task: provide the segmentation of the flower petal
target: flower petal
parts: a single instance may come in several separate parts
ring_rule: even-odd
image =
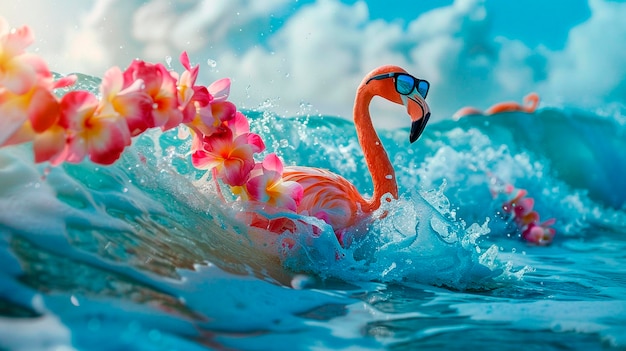
[[[274,153],[269,153],[265,158],[262,163],[262,164],[264,171],[271,171],[277,173],[281,178],[282,176],[283,170],[283,166],[282,162],[278,156]]]
[[[253,152],[258,153],[263,152],[266,148],[264,143],[262,139],[258,134],[252,133],[248,133],[246,134],[245,134],[247,141],[247,142],[252,148]]]
[[[234,118],[227,123],[229,128],[232,130],[234,135],[240,135],[245,133],[249,133],[250,131],[249,123],[245,115],[239,111],[235,111]]]
[[[210,105],[213,117],[218,119],[219,121],[224,122],[232,120],[235,116],[236,112],[236,107],[233,103],[226,101],[213,101]]]
[[[40,133],[44,131],[56,123],[60,116],[60,107],[57,98],[49,91],[41,87],[37,87],[31,96],[28,110],[28,114],[32,127],[35,132]]]
[[[88,142],[88,151],[90,159],[95,163],[106,165],[114,163],[120,156],[126,146],[130,145],[130,134],[127,126],[124,120],[120,118],[98,118],[94,123],[98,124],[97,128],[100,133],[90,135]]]
[[[15,95],[7,91],[0,92],[0,146],[4,145],[7,141],[28,119],[26,111],[21,106]]]
[[[47,130],[46,132],[36,135],[33,142],[34,158],[35,162],[39,163],[40,162],[50,161],[53,165],[57,165],[64,161],[64,157],[61,157],[66,146],[66,137],[65,130],[58,125]]]
[[[215,101],[225,101],[229,95],[231,82],[229,78],[224,78],[219,80],[212,83],[208,88],[209,93],[212,95]]]
[[[90,92],[77,90],[69,92],[63,96],[60,102],[60,110],[61,114],[59,124],[66,129],[78,130],[80,131],[84,129],[85,120],[93,115],[98,105],[98,99],[92,94]]]

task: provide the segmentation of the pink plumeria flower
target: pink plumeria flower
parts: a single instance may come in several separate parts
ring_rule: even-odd
[[[208,137],[204,137],[201,148],[192,153],[192,163],[196,168],[214,170],[215,176],[231,186],[240,186],[246,183],[255,164],[253,154],[263,151],[265,147],[260,137],[253,133],[243,134],[233,138],[232,132],[227,128],[226,132]]]
[[[199,108],[196,116],[193,121],[187,124],[194,132],[203,136],[209,136],[215,133],[223,132],[223,128],[226,126],[225,123],[234,118],[236,113],[236,107],[233,103],[226,101],[219,102],[213,102],[206,106]]]
[[[24,51],[35,40],[30,28],[26,26],[17,29],[11,30],[4,19],[0,17],[0,116],[0,146],[12,144],[18,141],[25,141],[32,140],[34,133],[40,133],[55,124],[59,117],[57,97],[53,95],[52,90],[64,86],[71,84],[75,81],[75,76],[66,77],[53,83],[52,75],[43,59]]]
[[[34,55],[25,53],[25,49],[32,44],[34,40],[34,36],[29,27],[25,26],[12,30],[4,19],[0,17],[0,86],[4,87],[8,90],[16,94],[24,94],[32,89],[34,85],[38,84],[41,74],[48,72],[47,66],[44,60]]]
[[[124,80],[124,88],[127,88],[139,81],[143,82],[142,90],[151,98],[150,108],[150,113],[141,117],[128,119],[129,128],[133,136],[137,135],[150,128],[157,127],[167,130],[177,126],[182,122],[183,116],[178,104],[178,96],[176,80],[162,64],[152,64],[139,60],[135,60],[123,74]]]
[[[209,104],[198,106],[197,114],[193,121],[187,125],[195,132],[207,136],[217,132],[227,122],[234,118],[237,111],[235,105],[230,102],[226,101],[230,90],[230,79],[224,78],[213,83],[207,88],[211,98]]]
[[[537,212],[533,210],[534,204],[534,199],[527,196],[527,191],[520,188],[514,198],[508,201],[503,204],[503,209],[507,212],[512,212],[514,216],[514,220],[521,226],[525,226],[531,223],[535,222],[539,220],[539,216]]]
[[[522,238],[529,242],[542,246],[547,245],[551,243],[554,237],[556,230],[549,227],[555,224],[555,219],[551,219],[539,224],[534,223],[530,223],[522,233]]]
[[[130,134],[125,119],[117,114],[103,114],[98,111],[100,103],[94,95],[85,91],[72,91],[63,96],[61,100],[61,118],[59,124],[67,130],[67,144],[64,157],[64,161],[75,163],[82,161],[87,155],[93,162],[106,165],[111,164],[117,160],[125,148],[131,143]]]
[[[151,119],[152,107],[152,100],[150,96],[144,92],[143,88],[144,82],[140,79],[125,87],[123,74],[119,67],[113,67],[105,72],[100,88],[100,92],[102,97],[99,108],[99,114],[113,115],[118,114],[127,120],[130,129],[137,131],[148,125],[147,124],[141,125],[147,120]],[[137,126],[142,125],[142,127]]]
[[[206,126],[216,126],[233,118],[236,108],[233,104],[227,101],[230,90],[231,81],[227,78],[224,78],[212,83],[207,89],[211,97],[210,108],[201,108],[199,112],[201,119]]]
[[[246,184],[246,188],[249,198],[254,201],[264,202],[276,207],[288,209],[295,212],[303,196],[303,189],[300,184],[292,181],[282,181],[283,165],[276,154],[272,153],[266,156],[261,165],[262,169],[262,173],[251,178]]]

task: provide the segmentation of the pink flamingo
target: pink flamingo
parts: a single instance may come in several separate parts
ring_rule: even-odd
[[[539,103],[539,95],[533,92],[525,96],[523,105],[513,101],[501,102],[494,105],[485,110],[484,112],[474,107],[465,107],[460,109],[454,113],[453,118],[457,120],[462,117],[470,115],[492,115],[507,112],[516,112],[533,113],[536,109]]]
[[[409,139],[411,143],[418,139],[430,118],[430,109],[425,100],[429,87],[429,82],[410,76],[404,69],[394,66],[382,66],[369,73],[358,87],[353,109],[354,121],[358,139],[364,155],[365,161],[372,178],[374,190],[371,198],[365,199],[351,182],[340,176],[323,169],[297,166],[284,167],[283,177],[284,181],[294,181],[303,187],[303,194],[295,212],[316,217],[331,225],[340,240],[344,231],[358,222],[361,217],[369,215],[380,207],[383,196],[388,194],[395,199],[399,198],[394,168],[374,128],[369,111],[369,105],[374,96],[379,96],[397,104],[405,105],[412,122]],[[279,231],[285,228],[278,228],[272,223],[267,223],[271,231]]]

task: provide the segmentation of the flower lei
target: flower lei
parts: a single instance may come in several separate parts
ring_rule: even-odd
[[[506,183],[489,173],[490,183],[490,190],[494,198],[498,198],[502,193],[506,199],[502,206],[503,211],[510,217],[520,230],[522,239],[534,244],[541,246],[545,246],[551,244],[556,232],[552,227],[556,221],[553,217],[541,223],[539,214],[534,208],[534,199],[528,195],[528,190],[517,188],[511,184]]]
[[[185,51],[179,57],[185,71],[181,74],[168,70],[163,64],[134,60],[125,71],[113,66],[103,76],[99,97],[87,91],[73,90],[58,98],[54,90],[67,87],[76,83],[76,76],[67,76],[55,81],[46,63],[41,57],[25,52],[26,48],[34,42],[34,35],[28,26],[10,29],[6,21],[0,17],[0,147],[32,142],[35,163],[48,162],[54,166],[64,162],[78,163],[87,157],[96,164],[109,165],[118,160],[125,148],[131,145],[132,138],[152,128],[160,128],[164,131],[183,125],[188,127],[192,136],[192,163],[196,168],[211,171],[215,181],[220,181],[245,200],[256,201],[295,211],[303,193],[302,187],[298,183],[282,180],[283,164],[276,154],[270,153],[260,162],[255,161],[254,155],[266,150],[260,135],[251,132],[247,118],[227,99],[230,91],[230,79],[221,79],[208,86],[196,85],[200,65],[192,67]]]

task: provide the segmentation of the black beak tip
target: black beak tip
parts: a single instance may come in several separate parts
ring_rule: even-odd
[[[428,112],[424,117],[412,123],[409,137],[410,143],[412,143],[419,139],[419,138],[424,130],[427,123],[430,117],[430,112]]]

